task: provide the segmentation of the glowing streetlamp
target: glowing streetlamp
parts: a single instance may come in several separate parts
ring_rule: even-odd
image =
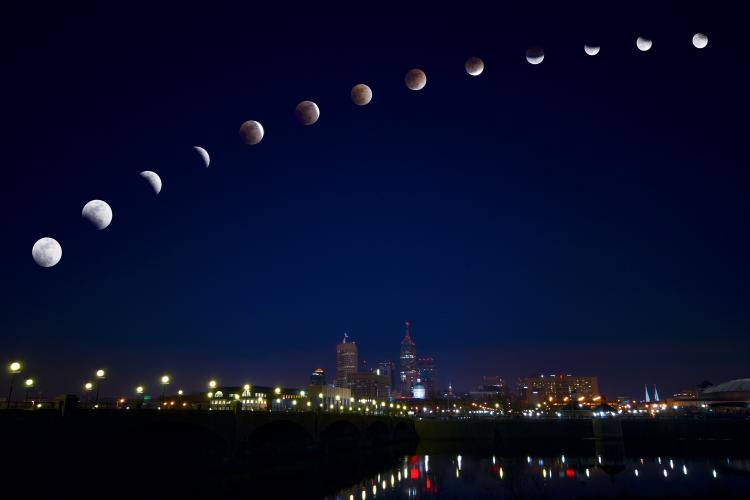
[[[166,374],[161,377],[160,382],[162,385],[162,391],[161,398],[162,402],[163,402],[165,395],[166,388],[170,383],[170,377]]]
[[[33,378],[29,378],[25,380],[24,384],[25,390],[26,388],[24,402],[25,404],[28,400],[28,398],[29,390],[33,388],[35,384],[35,382]]]
[[[95,404],[99,405],[98,404],[99,400],[99,393],[100,389],[101,381],[104,380],[106,375],[105,370],[101,369],[98,369],[95,374],[97,379],[96,388]]]
[[[215,380],[210,380],[208,383],[208,387],[211,389],[215,389],[217,386],[217,381]]]
[[[6,403],[6,408],[9,408],[12,396],[14,382],[17,375],[21,372],[22,368],[22,363],[18,361],[14,361],[8,364],[8,371],[10,375],[10,385],[7,402]]]

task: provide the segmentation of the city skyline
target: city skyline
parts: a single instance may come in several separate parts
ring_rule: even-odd
[[[56,391],[78,386],[97,366],[107,367],[113,375],[106,388],[167,372],[197,388],[210,376],[285,385],[303,383],[317,364],[330,359],[330,338],[349,330],[368,361],[397,360],[393,349],[404,317],[413,321],[420,349],[437,360],[441,379],[465,390],[489,372],[514,380],[534,371],[596,374],[607,393],[639,395],[645,382],[667,394],[706,379],[716,382],[743,377],[750,348],[748,186],[745,150],[748,76],[739,69],[745,27],[729,8],[692,7],[619,10],[558,7],[533,16],[523,7],[507,7],[499,17],[489,7],[441,17],[409,6],[395,16],[364,11],[358,23],[347,24],[304,8],[293,19],[247,6],[216,6],[203,12],[154,8],[148,15],[72,6],[23,6],[9,12],[3,40],[10,53],[4,82],[6,157],[0,209],[4,245],[0,246],[0,360],[23,359],[43,387]],[[31,255],[34,243],[44,237],[56,237],[64,251],[55,267],[40,267]],[[373,98],[364,105],[352,100],[352,89],[366,83]],[[482,74],[465,69],[470,58],[482,58]],[[106,200],[112,212],[99,219],[96,200]],[[602,50],[593,56],[583,49],[592,37]],[[697,32],[708,35],[701,49],[692,42]],[[254,33],[253,57],[248,57],[248,33]],[[56,125],[51,134],[41,128],[54,117]],[[654,41],[646,52],[638,37]]]

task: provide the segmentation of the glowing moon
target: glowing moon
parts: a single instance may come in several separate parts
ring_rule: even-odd
[[[320,115],[320,110],[316,103],[312,101],[302,101],[295,107],[295,116],[300,123],[307,126],[316,123]]]
[[[692,42],[695,47],[699,49],[702,49],[706,47],[708,43],[708,37],[704,34],[700,33],[696,33],[692,38]]]
[[[415,68],[408,71],[405,76],[405,83],[408,88],[412,90],[416,91],[420,90],[426,86],[427,80],[426,74],[420,69]]]
[[[111,208],[107,203],[101,200],[90,200],[83,208],[82,213],[82,217],[90,221],[98,230],[102,230],[109,226],[113,216]]]
[[[48,237],[43,237],[34,244],[32,250],[32,256],[37,265],[44,267],[54,267],[61,259],[62,253],[62,249],[59,243],[55,239]]]
[[[596,46],[584,45],[584,50],[586,54],[590,56],[594,56],[598,54],[600,50],[600,46]]]
[[[151,171],[142,171],[139,175],[147,180],[150,185],[154,191],[158,195],[162,187],[162,182],[159,176],[155,172]]]
[[[541,63],[544,59],[544,52],[542,48],[536,47],[531,47],[526,52],[526,58],[529,63],[533,65],[537,65]]]
[[[264,128],[260,122],[252,120],[248,120],[242,124],[239,130],[239,135],[244,143],[250,145],[256,145],[264,138]]]
[[[638,37],[636,43],[638,49],[644,52],[650,50],[652,46],[652,40],[642,37]]]
[[[210,157],[208,152],[203,148],[199,146],[194,146],[194,149],[198,152],[202,159],[206,168],[208,168],[210,163]]]
[[[369,104],[372,98],[372,92],[370,87],[364,84],[357,84],[352,88],[351,93],[351,97],[355,105],[362,106]]]
[[[484,68],[484,64],[481,58],[477,57],[470,57],[465,63],[465,69],[468,74],[472,76],[478,76],[483,72]]]

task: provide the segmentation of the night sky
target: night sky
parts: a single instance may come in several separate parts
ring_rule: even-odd
[[[662,395],[702,382],[746,377],[750,347],[750,182],[746,16],[730,7],[672,5],[656,11],[652,2],[624,4],[612,12],[590,5],[570,10],[520,6],[496,12],[460,3],[446,10],[423,7],[387,11],[376,3],[329,10],[291,7],[267,12],[247,2],[228,5],[111,8],[111,4],[33,6],[3,15],[0,45],[2,53],[2,179],[0,186],[0,359],[21,358],[45,395],[77,390],[101,366],[111,373],[103,393],[130,392],[137,383],[153,388],[163,372],[186,390],[202,389],[211,376],[226,384],[305,385],[312,369],[323,365],[333,380],[334,346],[347,331],[359,344],[361,361],[397,360],[404,320],[410,320],[419,355],[435,356],[441,383],[469,391],[484,374],[499,374],[513,384],[519,376],[540,371],[598,375],[604,394],[641,396],[644,383],[657,384]],[[61,262],[54,268],[39,268],[30,257],[33,243],[44,235],[56,238],[64,248]],[[99,198],[111,204],[115,220],[100,232],[80,216],[84,203]],[[319,103],[320,120],[308,128],[294,121],[294,106],[305,98]],[[257,147],[244,145],[237,134],[241,122],[262,121],[267,135]],[[428,85],[417,93],[404,87],[404,73],[415,66],[427,72]],[[375,95],[369,106],[355,107],[348,94],[356,83],[368,83]],[[487,67],[480,77],[467,76],[463,66],[469,56],[481,56]],[[154,169],[165,183],[157,197],[138,173]],[[523,56],[530,45],[545,48],[545,62],[532,67]],[[708,47],[699,51],[690,42],[695,31],[709,35]],[[204,168],[192,146],[204,146],[212,156],[210,168]],[[653,49],[642,54],[634,42],[640,34],[654,39]],[[596,58],[583,53],[586,42],[602,45]]]

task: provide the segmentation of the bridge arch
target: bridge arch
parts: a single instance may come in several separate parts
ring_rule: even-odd
[[[302,454],[310,452],[314,441],[314,436],[303,426],[293,421],[285,419],[280,419],[264,423],[239,439],[240,452],[254,454],[270,454],[274,455],[287,454]]]
[[[368,444],[373,445],[379,445],[390,444],[392,437],[392,432],[388,425],[381,420],[377,420],[370,423],[364,430],[363,435]]]
[[[333,422],[328,425],[320,432],[319,437],[322,444],[332,449],[347,449],[359,447],[362,443],[363,435],[359,428],[351,420],[341,419]]]

